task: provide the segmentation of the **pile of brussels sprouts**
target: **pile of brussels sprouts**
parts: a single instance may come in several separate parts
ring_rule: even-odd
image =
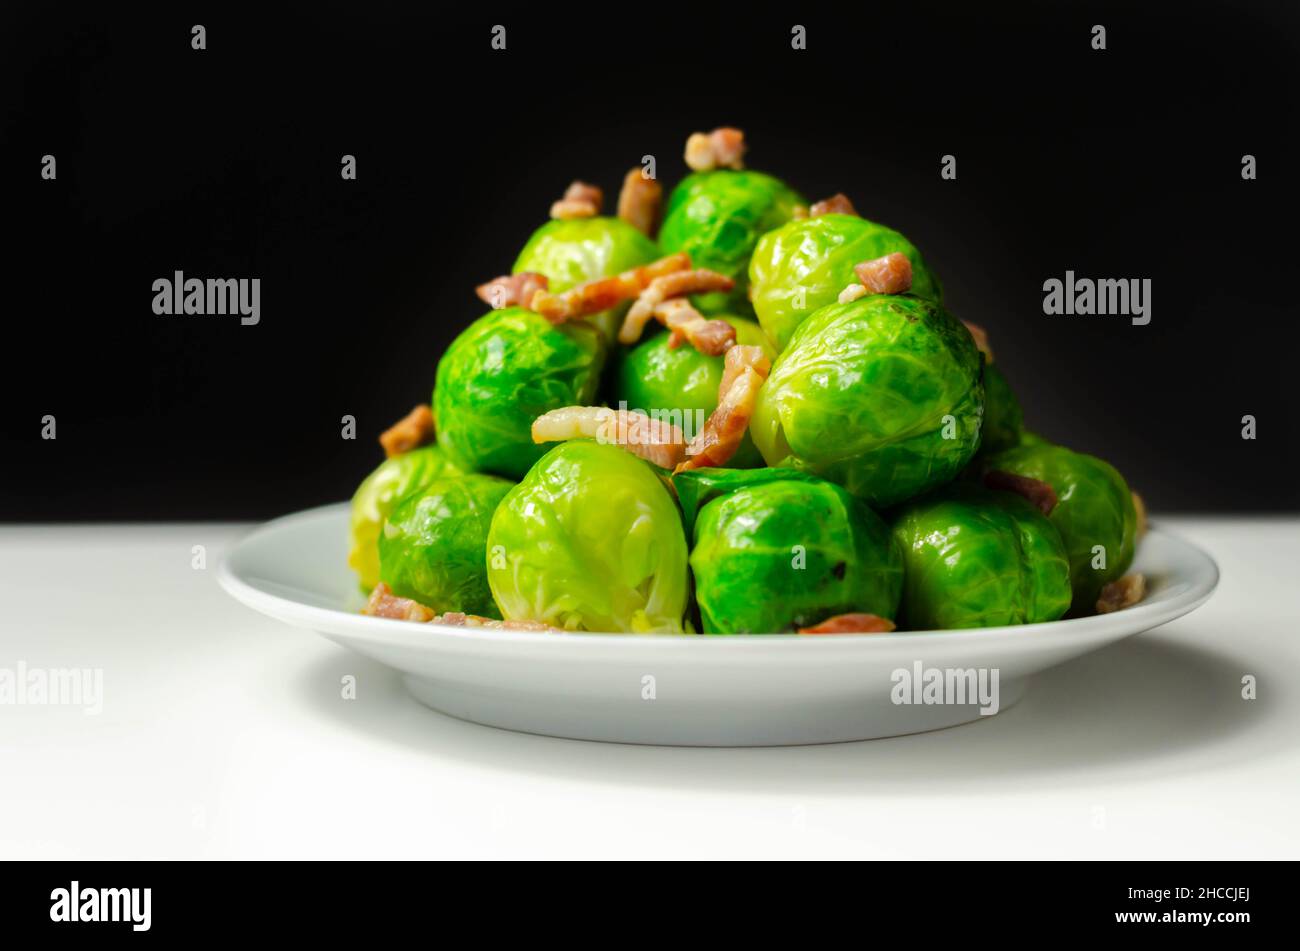
[[[431,405],[436,431],[385,443],[390,455],[360,486],[352,501],[350,564],[371,597],[370,613],[447,623],[601,632],[734,634],[879,632],[1024,624],[1127,607],[1143,596],[1142,576],[1127,575],[1144,522],[1141,503],[1112,465],[1026,432],[1020,406],[980,332],[945,310],[940,282],[903,234],[859,216],[843,198],[814,205],[778,178],[741,167],[738,132],[721,130],[687,145],[692,172],[672,189],[656,233],[658,183],[630,172],[618,216],[601,215],[599,190],[576,184],[519,251],[511,274],[541,280],[550,294],[562,294],[684,251],[691,265],[729,278],[731,290],[692,295],[686,312],[731,325],[735,345],[751,348],[771,368],[741,420],[748,428],[724,466],[660,468],[616,440],[581,438],[535,443],[533,425],[543,415],[568,406],[624,407],[676,421],[718,417],[725,358],[684,345],[680,333],[662,328],[627,347],[617,339],[629,302],[557,323],[506,293],[456,338],[438,363]],[[898,254],[911,266],[909,290],[875,294],[857,266]],[[709,142],[727,144],[731,153],[708,155]]]

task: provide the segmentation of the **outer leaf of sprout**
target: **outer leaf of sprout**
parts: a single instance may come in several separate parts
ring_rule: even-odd
[[[912,630],[983,627],[1052,621],[1064,615],[1071,603],[1070,568],[1064,544],[1054,525],[1028,501],[1012,493],[990,491],[980,486],[958,483],[905,505],[894,517],[893,534],[902,551],[905,566],[901,618]]]
[[[488,581],[504,619],[541,621],[563,629],[599,632],[683,633],[689,590],[686,543],[679,511],[662,479],[651,466],[621,447],[580,439],[552,447],[505,497],[493,518],[488,540]]]
[[[936,301],[943,299],[939,282],[923,261],[918,250],[902,234],[877,223],[853,215],[829,214],[811,218],[792,221],[762,236],[754,249],[749,268],[753,307],[763,328],[779,349],[783,351],[801,321],[819,309],[834,302],[847,285],[859,282],[853,269],[856,264],[897,252],[909,258],[913,271],[912,295]]]
[[[362,589],[368,592],[380,581],[378,542],[383,522],[400,500],[444,475],[461,471],[438,446],[427,446],[383,461],[361,484],[354,494],[351,505],[349,566],[358,573]]]
[[[1118,471],[1101,459],[1044,442],[1019,446],[994,455],[986,461],[985,468],[1001,470],[1047,482],[1056,491],[1058,503],[1049,517],[1060,533],[1069,557],[1071,582],[1074,594],[1072,610],[1077,613],[1091,613],[1102,587],[1123,575],[1131,565],[1135,550],[1137,518],[1129,487]],[[1104,550],[1105,568],[1093,568],[1097,545]]]
[[[1019,445],[1024,435],[1023,412],[1018,399],[1004,376],[995,364],[986,364],[983,369],[983,378],[985,401],[985,409],[982,431],[980,452],[987,455]]]
[[[686,251],[695,267],[713,270],[733,278],[737,286],[729,293],[715,293],[693,296],[692,301],[701,312],[708,314],[726,311],[742,315],[753,314],[747,293],[749,260],[759,239],[764,233],[789,221],[796,205],[806,204],[802,196],[776,178],[757,171],[723,169],[688,175],[671,193],[659,239],[660,246],[665,253]]]
[[[379,536],[380,578],[399,596],[414,599],[440,614],[449,611],[498,617],[487,583],[487,537],[493,513],[513,484],[506,480],[482,474],[461,474],[439,478],[402,500],[391,512]]]
[[[703,632],[712,634],[781,633],[817,623],[837,613],[864,612],[892,619],[896,613],[903,579],[901,555],[884,522],[861,501],[834,484],[791,470],[759,470],[744,471],[704,470],[689,480],[685,472],[674,480],[683,494],[691,494],[694,504],[704,498],[695,518],[691,561]]]
[[[649,414],[657,410],[667,412],[666,418],[692,435],[699,431],[698,422],[713,412],[718,402],[718,388],[723,374],[724,360],[723,356],[705,356],[687,343],[671,350],[668,345],[669,336],[665,331],[642,341],[625,355],[619,365],[615,380],[614,402],[625,401],[629,409],[640,409]],[[770,359],[776,356],[770,342],[755,321],[729,316],[720,316],[737,330],[737,344],[762,347]],[[735,468],[750,468],[763,465],[763,460],[748,434],[728,464]]]
[[[648,263],[661,256],[655,242],[620,218],[597,217],[549,221],[534,232],[520,253],[512,268],[513,273],[528,271],[543,274],[549,279],[549,290],[554,293],[562,292],[579,283],[610,276]],[[607,343],[614,341],[628,304],[588,317],[587,321],[600,329]]]
[[[979,354],[967,330],[939,304],[908,295],[878,295],[822,308],[799,326],[785,351],[780,354],[759,394],[749,433],[769,466],[793,466],[836,482],[874,506],[893,505],[952,480],[971,458],[978,444],[983,404]]]
[[[514,479],[520,478],[547,449],[532,442],[531,426],[536,417],[561,406],[589,404],[596,393],[605,352],[598,330],[581,323],[551,325],[545,318],[518,306],[490,312],[467,327],[452,343],[438,364],[433,400],[440,444],[456,464],[467,470],[482,471]]]

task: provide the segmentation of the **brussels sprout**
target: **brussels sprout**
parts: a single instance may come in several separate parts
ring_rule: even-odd
[[[466,469],[485,471],[514,479],[521,477],[546,449],[533,443],[529,429],[536,416],[563,406],[589,403],[597,390],[605,352],[598,330],[580,323],[553,325],[541,316],[523,308],[513,307],[491,312],[476,320],[453,341],[438,364],[433,400],[440,444],[456,463]]]
[[[690,557],[703,632],[710,634],[785,633],[847,612],[863,612],[894,619],[903,581],[901,555],[884,522],[861,501],[834,484],[794,470],[757,470],[746,472],[702,468],[677,475],[673,480],[693,516],[693,548]]]
[[[800,325],[786,350],[780,354],[759,394],[749,433],[769,466],[792,466],[822,475],[875,506],[888,506],[953,479],[977,450],[983,402],[979,355],[968,331],[939,304],[908,295],[875,295],[823,308]]]
[[[653,261],[661,255],[654,242],[622,219],[609,217],[551,220],[535,231],[523,248],[513,266],[513,273],[528,271],[543,274],[548,278],[550,291],[556,294],[582,282],[611,276]],[[601,330],[607,342],[615,340],[626,305],[585,318]]]
[[[628,409],[639,409],[649,414],[662,410],[665,419],[682,427],[688,438],[697,434],[718,403],[718,390],[723,374],[724,357],[704,355],[691,346],[668,347],[668,333],[662,333],[640,343],[623,358],[616,377],[614,400],[625,402]],[[723,315],[723,318],[736,329],[736,344],[761,347],[770,360],[775,354],[766,336],[755,321]],[[735,468],[750,468],[763,465],[763,460],[747,433],[741,445],[728,464]]]
[[[747,315],[753,312],[747,295],[749,259],[760,236],[790,220],[795,206],[806,203],[799,194],[774,177],[756,171],[724,169],[690,174],[671,192],[659,238],[660,247],[667,253],[683,251],[689,255],[694,267],[709,269],[733,278],[737,283],[732,292],[697,295],[691,298],[696,307],[704,313],[731,311]]]
[[[753,307],[762,326],[779,350],[784,350],[799,323],[821,307],[835,302],[846,286],[857,281],[854,265],[896,252],[906,255],[912,266],[912,294],[939,302],[942,298],[939,282],[922,260],[919,252],[903,235],[884,226],[856,216],[835,213],[793,221],[762,236],[754,250],[749,267]]]
[[[582,439],[554,446],[504,498],[493,519],[488,539],[490,588],[505,619],[542,621],[562,629],[602,632],[681,633],[688,604],[687,547],[680,514],[665,484],[650,465],[619,447]]]
[[[362,589],[368,592],[380,581],[378,542],[382,524],[396,504],[404,497],[442,476],[461,471],[438,446],[427,446],[385,460],[364,480],[354,494],[351,504],[349,566],[358,573]]]
[[[1059,500],[1049,517],[1062,537],[1069,558],[1071,581],[1074,594],[1072,610],[1077,613],[1092,613],[1102,586],[1123,575],[1132,562],[1136,541],[1137,516],[1130,490],[1122,476],[1109,464],[1098,458],[1046,443],[1022,445],[992,456],[986,463],[986,470],[1000,470],[1043,481],[1052,486]]]
[[[902,551],[905,569],[901,613],[904,623],[912,630],[983,627],[1058,620],[1070,606],[1071,594],[1069,560],[1059,532],[1038,509],[1014,493],[990,491],[976,485],[954,484],[906,505],[895,515],[893,534]]]
[[[985,406],[984,418],[981,430],[981,440],[980,453],[987,455],[1019,445],[1024,434],[1023,415],[1020,403],[1005,377],[995,365],[986,363],[983,369],[983,378]]]
[[[498,618],[487,582],[487,537],[493,513],[513,484],[506,480],[482,474],[460,474],[439,478],[399,502],[386,520],[379,538],[380,579],[398,596],[413,599],[439,613],[450,611]]]

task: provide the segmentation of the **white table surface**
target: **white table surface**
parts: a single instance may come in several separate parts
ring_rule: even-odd
[[[214,582],[219,557],[247,525],[0,527],[0,667],[102,667],[105,699],[98,717],[70,707],[0,705],[0,858],[689,857],[1028,857],[1251,858],[1300,855],[1300,520],[1158,519],[1215,555],[1224,576],[1210,603],[1186,618],[1038,676],[1024,702],[993,718],[933,734],[833,746],[731,750],[632,747],[544,738],[480,727],[433,713],[406,696],[394,674],[312,634],[265,619],[227,597]],[[1258,677],[1258,699],[1240,698],[1244,674]],[[207,548],[207,571],[191,568],[192,545]],[[357,699],[341,699],[341,677],[357,677]]]

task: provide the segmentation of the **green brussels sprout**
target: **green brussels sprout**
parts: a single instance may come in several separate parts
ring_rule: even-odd
[[[979,354],[968,331],[938,303],[907,295],[871,295],[849,303],[826,306],[803,322],[773,365],[769,378],[760,390],[749,432],[769,466],[791,466],[819,474],[878,507],[894,504],[953,479],[973,456],[978,444],[983,405]]]
[[[611,276],[656,260],[660,255],[655,243],[623,219],[609,217],[551,220],[533,232],[511,269],[513,273],[528,271],[542,274],[548,278],[550,292],[559,293],[579,283]],[[585,318],[601,330],[607,341],[614,341],[628,304]]]
[[[443,476],[461,471],[438,446],[427,446],[385,460],[367,476],[355,492],[351,502],[349,566],[358,573],[362,589],[368,592],[380,581],[378,543],[382,524],[396,504],[403,498]]]
[[[539,315],[518,306],[492,311],[475,321],[455,339],[438,363],[433,400],[440,445],[464,469],[483,471],[514,479],[520,478],[547,449],[532,442],[531,426],[536,417],[558,407],[589,404],[597,390],[605,352],[598,330],[581,323],[554,325]]]
[[[723,374],[724,359],[720,356],[706,356],[688,344],[672,350],[668,345],[669,334],[661,333],[642,342],[626,354],[619,366],[615,382],[614,401],[625,403],[628,409],[638,409],[650,414],[660,411],[665,419],[681,427],[689,438],[699,432],[704,421],[717,406],[719,385]],[[729,316],[722,316],[736,331],[737,344],[761,347],[770,359],[776,357],[770,342],[755,321]],[[741,445],[728,464],[734,468],[751,468],[763,465],[763,460],[747,433]]]
[[[897,610],[903,581],[902,557],[885,524],[867,505],[834,484],[795,470],[752,470],[701,469],[680,473],[672,480],[689,507],[693,524],[693,549],[689,557],[704,634],[751,634],[786,633],[839,614],[862,611],[893,620]]]
[[[1024,434],[1022,409],[1018,399],[1001,371],[993,364],[986,363],[983,369],[983,378],[985,410],[981,433],[980,452],[985,455],[995,453],[1019,445]]]
[[[823,306],[834,303],[845,287],[857,281],[854,265],[899,251],[908,258],[913,268],[912,295],[941,302],[941,287],[936,277],[925,265],[918,250],[901,234],[884,226],[856,216],[835,213],[792,221],[762,236],[748,265],[753,307],[762,326],[779,350],[784,350],[801,321]]]
[[[1043,622],[1059,619],[1071,605],[1070,565],[1059,531],[1036,507],[1014,493],[991,491],[976,485],[956,483],[905,506],[894,516],[893,535],[901,549],[905,568],[901,612],[905,624],[912,630],[966,628]]]
[[[747,295],[749,259],[761,235],[791,220],[795,206],[807,203],[800,195],[776,178],[756,171],[724,169],[691,174],[676,186],[670,196],[659,238],[660,247],[667,253],[683,251],[689,254],[693,267],[709,269],[733,278],[737,283],[732,292],[703,294],[692,297],[693,304],[703,313],[730,311],[747,315],[753,310]]]
[[[1123,478],[1114,467],[1098,458],[1044,442],[1016,447],[990,457],[986,463],[986,470],[1000,470],[1039,480],[1052,486],[1059,501],[1049,516],[1061,535],[1069,558],[1071,581],[1074,594],[1072,609],[1075,613],[1092,613],[1102,586],[1121,577],[1132,563],[1136,542],[1137,516],[1130,489]]]
[[[387,518],[379,538],[380,579],[398,596],[414,599],[438,613],[449,611],[499,618],[487,581],[487,538],[492,516],[513,483],[493,476],[477,474],[458,474],[439,478],[400,501]]]
[[[686,542],[680,514],[667,487],[650,465],[621,448],[585,439],[558,444],[543,456],[500,503],[488,536],[490,589],[505,619],[544,622],[563,629],[599,632],[682,633],[689,597]]]

